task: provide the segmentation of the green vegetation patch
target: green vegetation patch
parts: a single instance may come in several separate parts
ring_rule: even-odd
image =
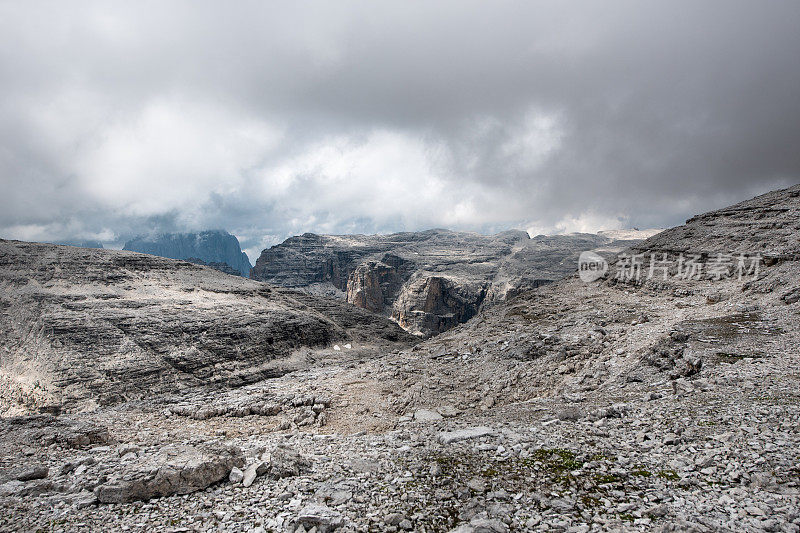
[[[680,479],[679,475],[673,470],[661,470],[655,475],[662,479],[671,481],[675,481]]]
[[[716,352],[716,356],[723,362],[734,363],[744,359],[759,359],[764,357],[764,354],[760,352],[746,353],[740,353],[726,352],[720,351]]]

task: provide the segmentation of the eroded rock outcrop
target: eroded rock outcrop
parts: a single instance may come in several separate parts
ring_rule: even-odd
[[[188,260],[186,261],[196,264],[204,266],[208,266],[214,269],[227,274],[240,276],[242,274],[227,263],[223,262],[217,262],[213,261],[209,262],[203,260],[195,257],[190,257],[185,259]]]
[[[369,260],[359,264],[349,276],[346,288],[346,297],[347,301],[357,306],[374,312],[381,313],[386,309],[391,307],[414,268],[414,263],[392,254],[385,254],[380,261]]]
[[[77,420],[62,416],[58,417],[51,415],[35,415],[33,416],[25,416],[11,417],[0,419],[0,432],[14,435],[18,441],[30,445],[38,445],[46,447],[55,445],[64,448],[83,448],[93,445],[114,443],[114,439],[106,426],[85,420]]]
[[[303,288],[322,283],[328,284],[343,293],[347,291],[349,277],[364,260],[374,255],[377,262],[384,254],[392,250],[404,248],[415,249],[426,246],[426,242],[445,232],[441,230],[432,230],[424,232],[410,232],[387,235],[320,235],[309,233],[292,237],[280,244],[264,250],[251,271],[251,278],[290,288]]]
[[[384,235],[317,235],[308,233],[288,239],[283,243],[263,251],[251,273],[253,278],[314,293],[336,294],[357,306],[392,318],[408,331],[424,336],[439,333],[467,320],[485,306],[559,279],[575,270],[579,253],[591,249],[613,253],[653,233],[633,231],[626,235],[582,234],[530,237],[524,231],[508,231],[491,236],[442,230]]]
[[[470,280],[456,279],[424,272],[418,272],[405,284],[393,307],[392,317],[405,329],[413,333],[421,334],[440,333],[468,320],[477,314],[484,300],[488,286],[488,282],[471,282]]]

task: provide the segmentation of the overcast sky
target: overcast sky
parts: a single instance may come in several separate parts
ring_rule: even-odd
[[[800,1],[747,1],[437,2],[249,2],[157,1],[39,2],[22,0],[0,4],[0,236],[27,240],[98,239],[115,246],[136,233],[224,228],[238,236],[253,261],[261,249],[299,232],[384,232],[442,227],[487,232],[516,228],[542,233],[675,225],[692,215],[800,181]]]

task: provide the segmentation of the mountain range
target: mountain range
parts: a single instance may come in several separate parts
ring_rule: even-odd
[[[800,482],[797,459],[800,429],[800,184],[705,214],[614,252],[604,251],[605,273],[588,282],[575,270],[547,284],[532,283],[477,309],[473,317],[423,341],[380,312],[367,311],[341,300],[227,275],[205,266],[130,252],[0,240],[0,514],[7,529],[203,529],[296,531],[444,531],[454,533],[529,531],[796,531],[800,525]],[[302,236],[295,245],[275,249],[295,264],[295,275],[346,292],[358,269],[374,260],[401,273],[404,261],[416,259],[417,272],[435,272],[437,265],[464,272],[501,272],[484,259],[499,250],[555,246],[516,234],[470,239],[436,231],[424,236],[352,237],[353,246],[328,236]],[[316,251],[317,259],[304,265],[296,252],[300,244]],[[573,237],[599,248],[610,245],[593,237]],[[442,242],[440,258],[427,242]],[[529,280],[548,279],[532,270]],[[454,249],[448,239],[467,241]]]
[[[525,231],[510,231],[489,235],[435,229],[421,232],[409,232],[384,235],[320,235],[309,233],[294,237],[263,251],[251,273],[252,278],[272,284],[345,299],[351,304],[390,317],[408,331],[424,337],[440,333],[472,318],[483,308],[513,296],[519,292],[558,280],[575,271],[579,254],[587,249],[610,255],[655,234],[658,230],[638,231],[632,230],[625,233],[574,234],[530,237]]]

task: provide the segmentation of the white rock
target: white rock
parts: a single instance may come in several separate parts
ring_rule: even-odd
[[[414,420],[421,422],[433,422],[442,420],[443,416],[439,413],[435,411],[427,409],[418,409],[414,414]]]
[[[122,503],[176,494],[188,494],[205,488],[227,477],[233,466],[239,463],[242,457],[241,452],[238,448],[218,443],[208,443],[200,446],[180,445],[168,445],[140,458],[136,462],[124,464],[124,468],[109,480],[95,488],[95,494],[101,503]]]
[[[481,426],[446,432],[442,432],[438,434],[437,438],[440,443],[445,444],[449,444],[461,441],[489,436],[493,436],[495,433],[490,427]]]
[[[260,462],[254,462],[247,466],[247,467],[243,473],[242,485],[245,487],[251,486],[257,476],[258,470],[263,464]]]
[[[436,407],[436,411],[444,417],[453,417],[457,416],[458,412],[452,405],[442,405],[444,406]]]
[[[232,483],[238,483],[242,481],[244,477],[242,470],[236,467],[233,467],[229,475],[229,481]]]
[[[473,533],[504,533],[508,531],[508,527],[504,523],[497,519],[475,518],[470,523]]]

